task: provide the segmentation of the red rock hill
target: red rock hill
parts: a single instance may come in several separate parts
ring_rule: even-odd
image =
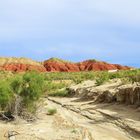
[[[53,72],[76,72],[80,71],[79,66],[77,64],[73,63],[63,60],[56,58],[51,58],[51,59],[44,61],[44,66],[46,69],[46,71]]]
[[[52,58],[43,62],[40,63],[32,60],[31,59],[23,58],[13,58],[15,57],[9,58],[2,58],[1,56],[0,61],[0,70],[4,70],[8,71],[19,72],[35,70],[41,72],[71,72],[88,71],[97,71],[114,70],[126,70],[130,69],[130,67],[118,65],[119,64],[110,64],[105,62],[93,60],[87,60],[82,62],[76,63],[74,63],[63,60],[56,58]]]
[[[35,70],[41,72],[45,72],[46,70],[44,66],[38,62],[36,62],[30,59],[24,58],[17,58],[11,57],[13,58],[0,58],[0,70],[4,70],[8,71],[19,72],[28,71]]]
[[[80,70],[83,71],[98,71],[113,70],[128,70],[131,68],[129,67],[116,64],[110,64],[105,62],[93,60],[88,60],[78,63],[77,64]]]
[[[53,72],[71,72],[88,71],[97,71],[114,70],[127,70],[132,68],[129,67],[116,64],[110,64],[105,62],[93,60],[87,60],[82,62],[76,63],[74,63],[66,61],[56,58],[51,58],[51,59],[44,61],[44,66],[46,69],[46,71]]]

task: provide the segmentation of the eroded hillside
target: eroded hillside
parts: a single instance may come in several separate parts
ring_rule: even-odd
[[[73,72],[90,71],[100,71],[117,70],[127,70],[131,69],[130,67],[118,65],[119,64],[110,64],[105,62],[93,60],[87,60],[82,62],[76,63],[71,62],[56,58],[52,58],[47,60],[43,62],[37,62],[33,60],[26,58],[22,58],[8,57],[2,58],[1,56],[0,61],[0,70],[10,71],[14,72],[18,72],[29,71],[34,70],[42,72]]]
[[[94,60],[87,60],[82,62],[76,63],[74,63],[63,60],[55,58],[51,58],[51,59],[44,61],[44,67],[45,67],[47,71],[54,72],[71,72],[88,71],[99,71],[116,70],[128,70],[132,68],[129,67],[116,64],[110,64],[105,62]]]
[[[24,58],[13,58],[15,57],[2,58],[1,56],[0,61],[0,70],[10,71],[17,72],[21,72],[34,70],[42,72],[45,72],[46,70],[42,64],[38,62],[34,61],[30,59]]]

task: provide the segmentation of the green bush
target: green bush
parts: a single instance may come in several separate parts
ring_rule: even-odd
[[[34,111],[33,111],[35,107],[35,101],[39,100],[39,99],[43,94],[45,91],[45,80],[44,75],[37,72],[28,72],[22,75],[20,74],[15,75],[14,77],[8,78],[5,82],[1,81],[0,84],[0,106],[2,109],[7,108],[7,110],[7,111],[11,112],[12,115],[16,109],[17,114],[23,113],[21,112],[24,110],[26,110],[30,112],[36,112]],[[9,105],[7,104],[11,104],[11,107],[9,108],[6,107]],[[22,106],[20,107],[19,107],[16,105],[19,104]],[[17,110],[18,107],[20,110]],[[18,102],[20,101],[21,103]]]
[[[1,110],[4,110],[9,107],[7,106],[12,102],[13,96],[13,94],[9,84],[9,82],[5,81],[0,81],[0,106]]]
[[[44,74],[43,76],[42,74],[35,72],[28,72],[26,73],[22,76],[18,75],[14,78],[13,78],[11,82],[11,86],[13,90],[13,92],[17,94],[22,98],[22,103],[24,109],[24,107],[27,108],[30,112],[30,109],[31,111],[34,105],[35,105],[34,102],[38,100],[45,91],[44,92],[45,86]]]
[[[29,102],[27,101],[34,101],[38,100],[40,96],[44,93],[44,87],[45,85],[44,76],[36,72],[27,72],[29,73],[25,73],[23,76],[23,82],[22,86],[23,86],[21,93],[21,95],[25,100],[25,101]]]
[[[57,109],[55,108],[48,108],[47,113],[49,115],[53,115],[57,113]]]
[[[21,91],[22,93],[23,85],[23,77],[20,75],[15,75],[15,76],[10,79],[9,78],[10,84],[10,85],[14,93],[20,95]]]

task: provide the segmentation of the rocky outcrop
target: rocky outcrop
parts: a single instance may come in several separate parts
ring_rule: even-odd
[[[114,80],[110,82],[112,83],[107,83],[105,84],[100,86],[96,86],[95,82],[90,81],[87,81],[82,84],[77,85],[69,87],[68,89],[71,96],[78,97],[79,99],[77,100],[93,100],[93,102],[104,102],[108,103],[115,102],[126,104],[135,105],[140,106],[140,84],[130,84],[122,85],[122,84],[121,80]]]
[[[134,85],[136,84],[132,85],[131,84],[129,85],[125,85],[118,87],[118,91],[115,95],[116,101],[121,103],[132,104],[132,105],[134,104],[140,106],[140,85]]]
[[[99,71],[116,70],[126,70],[130,69],[130,67],[118,65],[119,64],[111,64],[104,62],[93,60],[89,60],[78,63],[74,63],[70,62],[55,58],[52,58],[46,61],[44,61],[44,66],[46,69],[46,71],[55,72],[71,72],[88,71]]]

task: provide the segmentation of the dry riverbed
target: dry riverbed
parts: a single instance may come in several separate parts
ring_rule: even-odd
[[[6,122],[0,121],[0,140],[41,140],[80,140],[80,136],[82,130],[83,132],[83,128],[78,126],[78,125],[68,121],[68,120],[64,118],[64,115],[60,112],[59,108],[46,99],[44,99],[44,106],[40,107],[38,111],[38,116],[37,121],[33,122],[30,123],[20,119],[17,120],[12,122]],[[54,115],[47,115],[47,112],[48,108],[52,108],[52,107],[57,109],[57,113]],[[8,137],[8,133],[10,132],[14,133],[12,134],[15,136]],[[14,135],[14,134],[18,134],[16,135]]]
[[[36,122],[32,122],[30,123],[20,119],[16,121],[12,122],[6,122],[0,121],[0,140],[8,140],[8,132],[13,131],[13,134],[17,132],[17,135],[9,137],[9,140],[66,140],[140,140],[140,113],[138,109],[135,109],[129,106],[120,105],[112,104],[94,104],[89,101],[83,102],[79,102],[75,101],[75,98],[44,98],[43,101],[44,105],[39,108],[38,113],[38,118]],[[54,115],[47,115],[47,110],[50,106],[57,109],[57,113]]]
[[[91,102],[93,101],[77,102],[76,98],[49,98],[50,102],[54,102],[54,105],[58,104],[60,108],[60,111],[63,111],[63,114],[65,117],[65,119],[70,119],[68,120],[84,128],[89,132],[84,136],[86,137],[90,135],[90,136],[89,140],[91,139],[96,140],[140,140],[140,114],[139,109],[133,108],[132,106],[128,106],[116,104],[96,104]],[[65,110],[62,110],[62,108],[65,108]]]

